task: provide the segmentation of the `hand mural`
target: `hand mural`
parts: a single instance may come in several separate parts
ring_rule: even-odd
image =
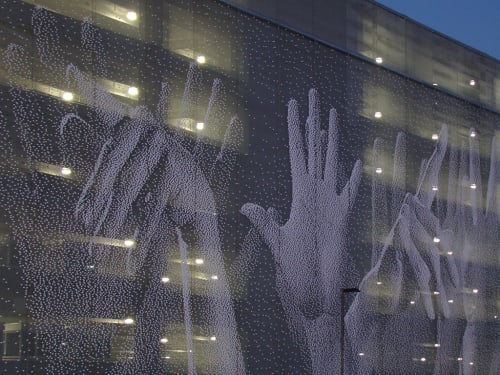
[[[266,211],[261,207],[254,204],[245,204],[241,210],[256,227],[270,248],[277,264],[277,283],[282,302],[295,329],[306,334],[306,339],[312,360],[313,372],[317,374],[332,374],[332,370],[338,367],[339,357],[338,335],[340,323],[340,289],[348,286],[349,278],[348,274],[349,258],[346,246],[349,213],[354,203],[362,172],[360,160],[356,162],[349,180],[338,194],[336,188],[339,183],[338,134],[336,113],[333,108],[330,112],[328,133],[322,132],[320,126],[320,105],[317,91],[313,89],[309,93],[309,113],[306,123],[307,140],[304,142],[300,126],[298,106],[295,100],[290,101],[288,107],[288,120],[290,159],[292,180],[292,201],[289,219],[283,226],[279,225],[273,216],[273,208]]]
[[[197,327],[205,334],[216,337],[217,345],[206,346],[207,372],[232,375],[244,373],[235,320],[222,260],[216,197],[221,195],[227,182],[220,182],[220,169],[230,169],[234,153],[232,139],[239,122],[232,118],[220,151],[207,150],[201,135],[195,143],[185,138],[178,126],[176,133],[166,129],[166,110],[170,92],[168,84],[163,83],[158,105],[152,112],[145,106],[133,106],[118,100],[104,89],[90,74],[65,61],[54,25],[56,21],[51,13],[41,8],[35,8],[32,20],[41,69],[51,73],[47,77],[66,77],[64,84],[83,105],[62,106],[58,103],[45,110],[23,84],[30,81],[32,66],[22,46],[10,45],[6,54],[16,123],[22,127],[21,136],[26,159],[34,165],[39,161],[74,168],[72,173],[83,180],[84,186],[78,197],[73,189],[61,190],[61,196],[74,205],[73,218],[67,209],[69,204],[55,205],[58,215],[68,219],[48,223],[43,229],[57,232],[63,239],[77,237],[87,245],[87,251],[81,251],[75,263],[91,262],[91,268],[61,271],[61,284],[55,289],[41,290],[32,279],[31,269],[25,268],[25,279],[34,285],[32,312],[38,319],[39,326],[45,326],[48,339],[41,348],[50,368],[57,372],[74,372],[68,367],[81,360],[73,354],[61,352],[56,338],[60,326],[46,322],[47,308],[62,309],[67,294],[73,293],[86,308],[81,314],[85,324],[72,326],[75,340],[68,345],[76,347],[90,335],[103,347],[114,331],[94,323],[95,319],[112,318],[119,322],[124,316],[124,303],[134,318],[134,342],[119,343],[118,351],[134,350],[134,360],[117,361],[115,373],[161,373],[167,371],[167,365],[161,356],[161,332],[178,323],[185,326],[185,331],[177,334],[184,336],[189,374],[195,373],[198,357],[192,341],[189,273],[185,238],[190,237],[190,244],[204,260],[203,270],[209,275],[216,275],[216,282],[204,282],[202,288],[204,302]],[[214,80],[204,120],[206,125],[222,121],[222,81]],[[182,296],[172,288],[162,283],[162,278],[171,268],[168,253],[178,250],[182,261]],[[178,118],[191,117],[190,108],[200,74],[195,64],[191,64]],[[91,21],[87,18],[82,24],[82,48],[88,50],[101,63],[103,50]],[[35,185],[32,201],[49,200],[50,190],[59,181]],[[33,216],[29,193],[24,195],[19,209],[26,217]],[[109,242],[124,244],[119,238],[134,239],[126,251],[118,252]],[[77,275],[87,283],[79,290],[70,290],[67,286]],[[76,136],[82,133],[91,139],[84,157],[80,154],[82,141]],[[56,133],[58,142],[49,142],[45,133]],[[99,62],[99,75],[106,77],[105,68]],[[47,220],[48,215],[38,213],[36,220]],[[55,119],[60,119],[59,127],[49,128]],[[84,245],[73,240],[72,247],[81,249]],[[31,230],[29,221],[19,226]],[[83,359],[89,353],[75,351]],[[110,278],[103,289],[100,281]],[[74,311],[68,311],[68,319],[73,318]],[[61,82],[50,83],[55,87],[61,87]],[[39,265],[32,264],[33,273]],[[111,277],[120,275],[118,282]],[[134,284],[128,278],[137,278]]]
[[[361,290],[346,317],[346,324],[352,347],[355,373],[365,374],[371,371],[400,371],[417,374],[424,370],[418,367],[423,362],[434,361],[434,374],[456,374],[459,370],[466,374],[478,373],[493,374],[497,365],[492,359],[495,345],[495,329],[492,323],[494,307],[479,306],[486,301],[485,295],[492,292],[495,278],[484,264],[485,260],[494,259],[494,243],[498,243],[498,207],[496,194],[498,175],[496,140],[493,139],[486,208],[483,215],[480,191],[480,177],[477,141],[471,138],[469,157],[463,148],[459,163],[455,151],[451,150],[448,180],[446,210],[440,210],[438,178],[447,145],[446,128],[443,128],[436,150],[421,172],[417,193],[406,195],[382,248],[374,241],[373,268],[361,282]],[[384,224],[380,225],[380,213],[388,204],[384,201],[385,193],[374,174],[373,188],[374,204],[374,238],[383,232]],[[394,204],[401,195],[395,182],[404,180],[396,176],[401,167],[401,142],[400,135],[396,146],[391,213],[397,212],[398,204]],[[427,342],[436,349],[431,358],[426,358],[414,342]],[[400,334],[391,337],[386,331],[405,325],[407,339]],[[389,357],[390,349],[406,348],[398,352],[398,362]],[[478,312],[491,312],[491,316],[473,316]],[[379,150],[379,145],[376,141],[374,149],[375,161]]]

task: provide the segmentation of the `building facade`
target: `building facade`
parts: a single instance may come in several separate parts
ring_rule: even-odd
[[[499,340],[500,146],[499,133],[500,85],[499,61],[450,39],[368,0],[311,1],[108,0],[17,0],[0,2],[2,63],[0,70],[1,91],[0,198],[0,374],[499,374]]]

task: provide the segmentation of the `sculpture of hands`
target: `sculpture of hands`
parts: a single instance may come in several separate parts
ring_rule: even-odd
[[[338,344],[333,340],[340,324],[340,289],[346,287],[348,256],[346,245],[349,212],[354,203],[361,177],[361,161],[356,162],[349,180],[338,194],[336,188],[339,182],[338,140],[337,115],[334,109],[330,110],[328,134],[320,130],[320,105],[317,91],[313,89],[309,93],[309,113],[306,123],[307,140],[305,141],[300,127],[298,105],[294,99],[290,101],[288,107],[288,123],[290,158],[292,181],[292,200],[289,220],[280,227],[275,218],[275,211],[271,208],[266,211],[256,204],[245,204],[241,210],[252,222],[271,249],[277,265],[277,282],[282,301],[291,319],[299,330],[306,329],[307,340],[313,361],[313,372],[320,373],[332,370],[331,363],[338,363]],[[318,350],[326,352],[315,359]]]

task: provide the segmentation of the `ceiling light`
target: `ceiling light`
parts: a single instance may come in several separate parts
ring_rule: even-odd
[[[129,325],[134,323],[134,320],[131,318],[127,318],[125,319],[124,319],[123,323]]]
[[[362,352],[357,355],[361,356],[364,356],[366,354]]]
[[[71,175],[72,172],[70,168],[66,167],[62,167],[61,170],[61,174],[66,175]]]
[[[434,344],[434,347],[440,347],[440,345],[441,344],[438,343]]]
[[[453,255],[453,252],[452,251],[448,251],[447,254],[449,255]]]
[[[432,140],[438,140],[439,139],[439,135],[437,134],[432,134]]]
[[[415,303],[416,302],[412,300],[411,302],[410,300],[410,304],[414,305]]]
[[[68,101],[68,102],[73,100],[74,99],[74,95],[70,92],[63,92],[62,97],[62,98],[64,101]]]
[[[378,169],[377,167],[375,171],[377,174],[381,174],[383,172],[382,168],[378,167]]]
[[[471,184],[470,187],[472,189],[476,189],[477,187],[477,185],[475,184]]]
[[[433,293],[434,295],[438,295],[441,294],[437,291],[434,291]]]
[[[447,303],[452,303],[455,301],[451,299],[447,301],[449,302]]]
[[[162,338],[161,337],[160,342],[164,344],[168,342],[168,339],[166,338]]]
[[[382,113],[378,111],[374,113],[374,117],[376,118],[380,118],[382,117]]]
[[[216,336],[211,336],[210,339],[210,341],[216,341]]]
[[[200,265],[204,263],[204,260],[199,258],[198,258],[196,259],[195,260],[195,264]]]
[[[172,357],[168,356],[165,356],[164,359],[170,359]]]
[[[475,294],[479,293],[478,292],[478,289],[474,289],[471,291]]]
[[[422,357],[420,360],[421,362],[425,362],[426,360],[426,358]]]
[[[199,56],[197,56],[196,60],[199,64],[203,64],[207,61],[206,60],[205,56],[201,55]]]
[[[470,135],[470,137],[474,137],[472,138],[476,137],[477,133],[476,134],[475,130],[471,130]]]
[[[213,280],[218,280],[218,276],[216,275],[212,275],[211,278]]]
[[[381,285],[383,283],[381,281],[377,281],[376,283],[377,285]]]
[[[473,362],[469,362],[469,365],[473,366],[471,365],[475,364]]]
[[[138,95],[139,91],[137,87],[132,86],[130,87],[129,87],[127,91],[129,95],[135,96]]]
[[[376,63],[380,64],[383,63],[383,58],[381,57],[376,57],[375,59]]]
[[[167,283],[171,280],[167,277],[162,277],[161,280],[163,283]]]
[[[434,237],[433,240],[433,242],[438,243],[440,242],[440,239],[438,237]]]
[[[129,11],[128,13],[127,11],[126,17],[128,20],[133,21],[137,20],[138,17],[136,12],[134,11]]]
[[[204,123],[202,122],[197,122],[196,125],[196,129],[199,130],[203,130],[204,128]]]
[[[431,85],[435,86],[438,86],[438,83],[434,83]]]
[[[470,86],[475,86],[476,85],[476,81],[473,79],[472,78],[469,82]]]
[[[432,191],[438,191],[438,186],[434,185],[432,187]]]
[[[462,361],[464,359],[462,357],[458,357],[457,359],[458,361]]]
[[[135,243],[135,241],[134,240],[126,239],[128,240],[124,240],[124,242],[123,242],[126,247],[132,247]]]

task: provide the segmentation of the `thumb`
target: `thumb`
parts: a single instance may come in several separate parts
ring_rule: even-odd
[[[268,246],[270,246],[273,252],[278,249],[278,245],[279,227],[275,220],[271,217],[273,210],[269,210],[267,213],[261,206],[251,203],[247,203],[242,206],[240,211],[244,215],[249,219],[251,223],[255,226],[259,233],[264,239]]]

